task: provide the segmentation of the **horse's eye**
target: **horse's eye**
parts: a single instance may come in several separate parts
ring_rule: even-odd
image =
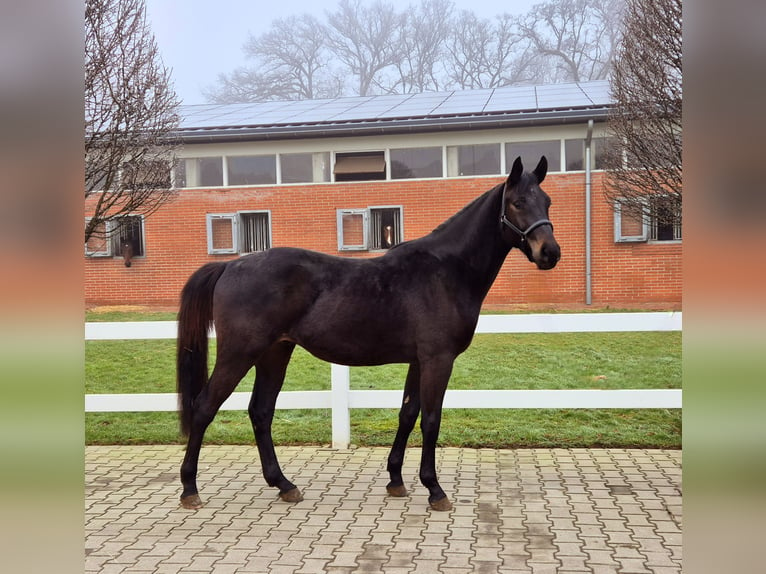
[[[513,206],[517,209],[522,210],[520,209],[524,209],[525,205],[525,201],[522,199],[520,199],[513,202]]]

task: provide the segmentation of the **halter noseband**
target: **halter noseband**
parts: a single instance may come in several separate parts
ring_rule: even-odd
[[[503,224],[513,231],[520,235],[522,244],[527,240],[527,235],[537,228],[544,225],[550,225],[553,230],[553,225],[551,221],[547,219],[541,219],[528,226],[526,230],[522,230],[516,226],[509,220],[505,214],[505,195],[506,189],[504,186],[501,207],[501,217],[500,215],[501,230]]]

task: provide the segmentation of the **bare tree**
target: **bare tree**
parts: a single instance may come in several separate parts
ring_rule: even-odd
[[[226,103],[248,101],[312,99],[338,96],[342,91],[342,81],[339,74],[329,69],[328,63],[331,59],[328,49],[327,28],[312,15],[304,14],[273,21],[269,31],[257,37],[251,37],[244,47],[245,55],[254,62],[252,68],[240,68],[234,71],[231,76],[220,75],[221,87],[207,91],[208,99],[218,103]]]
[[[203,90],[203,94],[209,102],[218,104],[245,103],[275,100],[289,100],[296,99],[290,91],[290,83],[280,76],[274,76],[261,73],[249,67],[239,67],[229,74],[221,73],[218,77],[218,84]]]
[[[535,6],[524,16],[499,15],[492,19],[479,18],[470,10],[454,15],[452,0],[423,0],[400,13],[384,0],[340,0],[334,11],[325,13],[326,24],[306,15],[276,21],[269,32],[251,40],[246,46],[246,51],[255,64],[220,77],[220,85],[206,93],[209,100],[222,103],[276,99],[300,99],[353,94],[408,93],[449,88],[467,89],[488,88],[515,84],[590,80],[606,78],[616,49],[624,0],[551,0]],[[324,62],[334,61],[338,67],[332,71]]]
[[[508,13],[496,17],[494,23],[488,19],[480,19],[473,12],[462,11],[453,23],[447,42],[448,57],[445,63],[450,83],[461,89],[493,88],[520,82],[527,80],[524,48],[521,44],[522,38],[517,34],[515,21]]]
[[[438,68],[442,65],[445,48],[445,40],[451,31],[451,16],[453,5],[449,0],[423,0],[419,6],[411,6],[404,13],[398,41],[401,48],[401,58],[394,64],[398,73],[398,79],[394,89],[400,93],[416,93],[432,90],[440,90],[444,81],[440,81]]]
[[[144,0],[86,0],[85,11],[85,174],[86,178],[85,199],[95,198],[93,213],[85,227],[85,242],[94,237],[106,237],[111,229],[105,223],[125,215],[150,214],[173,196],[170,187],[170,163],[175,146],[171,135],[178,126],[177,99],[171,83],[170,72],[162,64],[154,37],[147,23]]]
[[[612,92],[616,102],[609,121],[609,129],[615,137],[607,155],[608,172],[607,199],[632,209],[634,213],[646,213],[647,200],[653,200],[653,206],[660,205],[650,216],[666,224],[680,213],[682,194],[682,134],[681,129],[682,99],[682,0],[627,0],[627,9],[622,39],[610,79]]]
[[[327,15],[330,30],[329,41],[335,55],[357,79],[356,93],[361,96],[369,95],[377,91],[390,92],[395,81],[390,81],[382,75],[384,71],[402,59],[402,51],[396,40],[402,25],[402,17],[391,4],[378,0],[365,7],[362,0],[341,0],[336,11]]]
[[[624,0],[550,0],[534,6],[520,22],[520,33],[526,38],[535,54],[538,81],[555,82],[598,80],[607,78],[618,40],[616,32],[619,28]]]

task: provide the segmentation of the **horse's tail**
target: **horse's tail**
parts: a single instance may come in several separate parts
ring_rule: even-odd
[[[205,265],[192,274],[182,290],[178,318],[177,357],[177,386],[181,432],[186,436],[189,434],[193,417],[193,406],[194,400],[208,381],[208,331],[212,324],[213,314],[213,294],[216,283],[226,267],[226,262],[216,262]]]

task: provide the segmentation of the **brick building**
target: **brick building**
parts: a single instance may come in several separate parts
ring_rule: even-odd
[[[555,270],[539,272],[517,249],[511,252],[484,304],[489,308],[606,306],[624,308],[681,308],[681,224],[659,225],[651,218],[652,206],[647,204],[648,221],[640,221],[614,210],[604,199],[600,159],[606,137],[605,120],[611,103],[607,82],[511,87],[487,90],[341,98],[332,100],[182,107],[181,137],[184,144],[176,162],[168,167],[175,198],[149,217],[133,216],[112,223],[119,231],[111,241],[86,245],[85,283],[86,305],[117,304],[175,305],[186,278],[204,262],[228,259],[273,246],[298,246],[346,257],[368,257],[382,254],[389,245],[424,235],[480,194],[503,180],[514,158],[521,155],[526,168],[532,170],[543,153],[549,161],[549,171],[543,187],[553,199],[550,215],[563,256]],[[134,254],[131,267],[124,266],[118,240],[131,242]],[[590,189],[590,233],[586,232],[586,197]],[[590,261],[588,266],[586,240],[590,234]]]

